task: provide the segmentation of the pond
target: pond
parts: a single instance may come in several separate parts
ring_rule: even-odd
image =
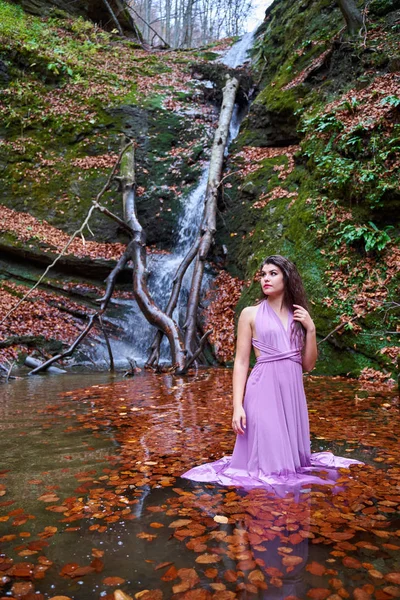
[[[266,490],[243,490],[207,484],[196,484],[178,477],[192,466],[230,454],[235,440],[230,428],[231,406],[230,369],[208,369],[184,378],[166,374],[142,373],[129,380],[107,374],[40,376],[13,381],[0,389],[2,463],[0,482],[0,597],[43,600],[60,596],[75,599],[199,599],[261,598],[289,600],[308,598],[338,600],[345,598],[385,600],[400,597],[399,553],[400,537],[399,411],[396,396],[387,390],[362,389],[358,382],[339,378],[306,378],[313,451],[328,450],[363,461],[364,465],[341,470],[335,486],[315,486],[281,498]]]

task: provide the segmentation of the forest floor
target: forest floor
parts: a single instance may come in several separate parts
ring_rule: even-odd
[[[224,369],[205,370],[185,379],[168,374],[142,374],[126,381],[107,374],[54,376],[50,392],[49,376],[17,380],[4,387],[2,423],[3,465],[0,488],[1,587],[4,599],[44,600],[49,598],[125,600],[133,598],[144,600],[176,599],[195,600],[247,598],[389,600],[400,596],[400,577],[398,573],[400,484],[398,431],[400,427],[397,399],[384,385],[380,389],[342,378],[306,378],[313,451],[329,450],[365,463],[339,471],[336,485],[318,485],[282,498],[262,489],[250,491],[192,482],[178,478],[186,469],[231,453],[235,439],[230,427],[231,396],[231,371]]]

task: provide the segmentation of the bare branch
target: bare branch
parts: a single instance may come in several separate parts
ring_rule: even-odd
[[[221,177],[224,158],[224,153],[228,137],[230,123],[232,116],[236,94],[239,84],[238,79],[231,77],[227,77],[227,81],[224,91],[218,126],[215,134],[211,152],[210,165],[201,230],[202,234],[199,250],[195,265],[189,297],[185,325],[186,329],[185,336],[185,347],[188,352],[194,352],[195,339],[197,327],[197,314],[204,268],[204,263],[207,257],[216,229],[217,199]]]
[[[94,201],[95,206],[99,211],[118,223],[120,227],[126,231],[129,235],[132,235],[132,230],[126,222],[125,222],[119,217],[110,211],[105,207]]]
[[[360,318],[362,318],[368,314],[378,309],[389,305],[389,308],[387,308],[386,312],[390,310],[391,307],[399,307],[400,304],[394,302],[390,302],[378,300],[374,300],[375,306],[370,307],[362,313],[353,317],[348,321],[341,323],[324,338],[318,342],[318,345],[325,341],[343,328],[350,323],[351,323]]]
[[[113,167],[105,184],[95,199],[86,216],[80,228],[75,231],[64,246],[61,251],[50,265],[46,269],[33,287],[29,289],[27,293],[18,301],[16,305],[9,310],[0,322],[0,325],[4,323],[9,316],[23,303],[40,284],[52,268],[53,268],[66,252],[73,241],[77,236],[82,234],[84,230],[88,225],[93,212],[95,209],[99,208],[98,204],[100,199],[109,188],[116,171],[120,163],[122,157],[125,152],[133,143],[131,140],[121,151],[118,156],[117,160]]]
[[[45,370],[49,367],[55,362],[61,359],[71,356],[74,351],[79,344],[89,332],[93,326],[95,319],[99,316],[99,312],[95,312],[90,316],[88,325],[85,328],[78,336],[69,348],[63,353],[55,355],[44,363],[29,372],[29,375],[33,375]]]
[[[200,340],[198,349],[196,351],[187,361],[183,370],[178,372],[178,374],[185,374],[188,370],[191,365],[196,361],[199,356],[203,351],[208,337],[213,331],[213,329],[209,329],[211,330],[206,331]]]
[[[168,49],[170,46],[163,38],[146,20],[136,11],[132,5],[132,4],[133,3],[128,1],[127,4],[130,10],[157,36]],[[154,40],[154,35],[153,38]]]
[[[87,225],[96,206],[91,206],[84,221],[79,229],[74,232],[59,254],[54,260],[46,269],[33,287],[29,289],[27,293],[17,302],[17,304],[8,311],[0,323],[0,325],[22,304],[40,284],[49,272],[57,263],[62,257],[65,253],[75,238],[76,237],[83,232],[84,229]]]
[[[100,298],[94,301],[101,304],[100,309],[100,314],[104,313],[107,307],[113,293],[118,275],[123,269],[130,258],[130,249],[128,244],[127,249],[117,262],[117,264],[108,276],[106,280],[106,290],[104,296]]]
[[[132,147],[124,156],[121,162],[121,180],[123,197],[124,217],[133,231],[133,238],[128,246],[129,256],[133,263],[133,291],[136,302],[149,323],[162,330],[169,340],[171,351],[173,367],[184,368],[185,355],[181,333],[178,326],[173,319],[159,308],[150,296],[147,285],[146,251],[145,246],[145,233],[139,221],[136,213],[135,192],[135,179],[134,148]]]
[[[107,0],[103,0],[103,2],[107,9],[114,23],[115,24],[120,35],[122,36],[124,35],[123,32],[122,28],[118,20],[109,3]]]
[[[366,313],[362,313],[364,314],[357,315],[348,321],[344,322],[340,324],[326,336],[326,337],[319,341],[317,345],[319,345],[328,339],[334,334],[341,330],[342,329],[347,325],[364,316],[365,316]]]
[[[184,258],[178,268],[173,281],[173,286],[168,304],[165,310],[166,314],[171,317],[176,307],[185,273],[195,257],[198,251],[200,243],[200,237],[194,243],[189,251]],[[146,363],[146,367],[151,367],[154,363],[158,363],[160,351],[160,345],[162,340],[163,334],[160,330],[158,330],[151,346],[151,353]]]

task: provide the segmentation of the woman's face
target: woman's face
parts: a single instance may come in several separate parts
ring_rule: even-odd
[[[263,293],[267,296],[276,297],[283,295],[284,291],[284,278],[282,270],[274,264],[266,264],[261,268],[260,280]]]

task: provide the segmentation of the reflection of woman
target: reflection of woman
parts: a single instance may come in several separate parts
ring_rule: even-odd
[[[263,490],[255,490],[244,495],[241,507],[244,513],[243,526],[245,535],[243,541],[247,543],[253,559],[264,578],[251,576],[259,588],[257,597],[270,600],[298,599],[306,598],[307,587],[304,578],[304,572],[308,559],[308,545],[310,534],[310,515],[311,493],[301,494],[301,499],[296,499],[292,494],[282,499],[267,493]],[[240,531],[240,527],[237,523],[234,532]],[[268,585],[263,585],[263,580]],[[242,552],[243,546],[239,546]]]
[[[345,467],[358,461],[335,457],[330,453],[311,454],[307,408],[303,385],[302,370],[311,370],[315,365],[317,354],[315,326],[307,310],[307,302],[301,278],[294,264],[282,256],[272,255],[263,262],[260,275],[262,298],[256,305],[243,309],[239,321],[236,356],[233,377],[233,410],[232,427],[238,435],[232,457],[224,457],[218,461],[196,467],[183,475],[188,479],[249,487],[271,486],[285,491],[292,486],[313,483],[321,483],[321,479],[309,472],[319,469]],[[255,351],[257,362],[247,380],[247,376],[252,345]]]

